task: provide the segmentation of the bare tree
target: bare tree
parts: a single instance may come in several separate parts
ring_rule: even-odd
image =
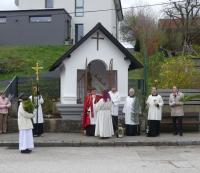
[[[174,2],[170,0],[169,0],[171,3],[171,5],[166,8],[165,9],[165,13],[172,21],[173,19],[173,24],[175,24],[178,31],[179,30],[182,34],[183,40],[183,44],[190,45],[195,37],[200,34],[199,30],[200,28],[200,0],[186,0],[182,2]]]
[[[122,38],[123,40],[132,44],[137,40],[139,40],[142,52],[143,50],[146,49],[146,50],[149,56],[150,55],[154,53],[154,52],[159,46],[158,47],[160,37],[156,18],[151,10],[152,9],[144,9],[136,10],[130,9],[132,10],[127,11],[124,16],[124,20],[121,25],[121,32]]]

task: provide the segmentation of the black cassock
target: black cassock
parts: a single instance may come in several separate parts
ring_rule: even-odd
[[[36,136],[41,136],[44,132],[43,127],[43,123],[35,123],[37,124],[33,124],[33,128],[34,126],[33,131],[33,135]]]
[[[148,120],[147,132],[147,136],[150,137],[156,137],[160,135],[160,120]]]
[[[129,136],[139,136],[140,134],[140,125],[127,125],[126,123],[125,127],[126,125],[126,135]]]

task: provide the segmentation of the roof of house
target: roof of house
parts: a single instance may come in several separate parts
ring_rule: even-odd
[[[97,31],[99,30],[115,45],[125,56],[124,60],[130,60],[131,64],[130,63],[129,70],[130,70],[138,68],[142,68],[143,66],[124,46],[109,32],[101,23],[99,23],[91,30],[78,42],[70,49],[55,62],[51,67],[49,71],[52,71],[59,67],[66,58],[70,58],[72,52],[73,52],[81,45],[91,36]]]
[[[158,24],[159,28],[164,29],[177,29],[178,26],[176,25],[181,25],[181,21],[180,20],[166,19],[159,19],[159,20]]]
[[[71,18],[71,17],[67,11],[63,8],[58,8],[56,9],[37,9],[23,10],[2,10],[0,11],[0,15],[3,14],[8,13],[6,14],[17,13],[21,13],[28,12],[26,13],[33,12],[53,12],[60,11],[59,15],[60,14],[66,14]],[[62,13],[61,12],[62,10]]]
[[[114,0],[116,9],[117,17],[118,15],[118,20],[121,21],[123,20],[123,12],[121,2],[121,0]]]

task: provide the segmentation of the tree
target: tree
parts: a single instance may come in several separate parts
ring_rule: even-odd
[[[154,18],[153,12],[149,9],[142,9],[138,11],[132,9],[128,11],[127,11],[124,16],[124,20],[121,25],[121,32],[123,40],[132,44],[134,44],[137,39],[140,44],[140,49],[143,54],[144,52],[145,51],[146,51],[148,55],[152,55],[158,48],[160,44],[160,33],[158,29],[156,18],[155,16]]]
[[[200,31],[199,33],[200,25],[199,23],[200,19],[200,0],[186,0],[183,2],[174,2],[170,0],[169,0],[171,3],[171,5],[166,8],[165,9],[165,13],[168,18],[174,22],[169,25],[175,25],[177,30],[182,33],[182,45],[186,44],[189,45],[194,41],[197,36],[200,36]]]

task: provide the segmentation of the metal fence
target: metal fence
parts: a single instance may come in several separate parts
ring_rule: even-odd
[[[15,76],[7,87],[4,92],[8,98],[9,97],[11,99],[17,98],[21,93],[23,93],[28,96],[32,94],[32,87],[37,84],[36,83],[34,77],[19,77]],[[60,79],[57,77],[41,77],[40,79],[39,88],[40,86],[40,91],[42,94],[43,95],[49,98],[55,99],[59,99],[60,95]]]
[[[8,85],[4,91],[5,95],[11,100],[12,98],[16,98],[18,95],[18,77],[17,76],[13,77],[13,78]]]

